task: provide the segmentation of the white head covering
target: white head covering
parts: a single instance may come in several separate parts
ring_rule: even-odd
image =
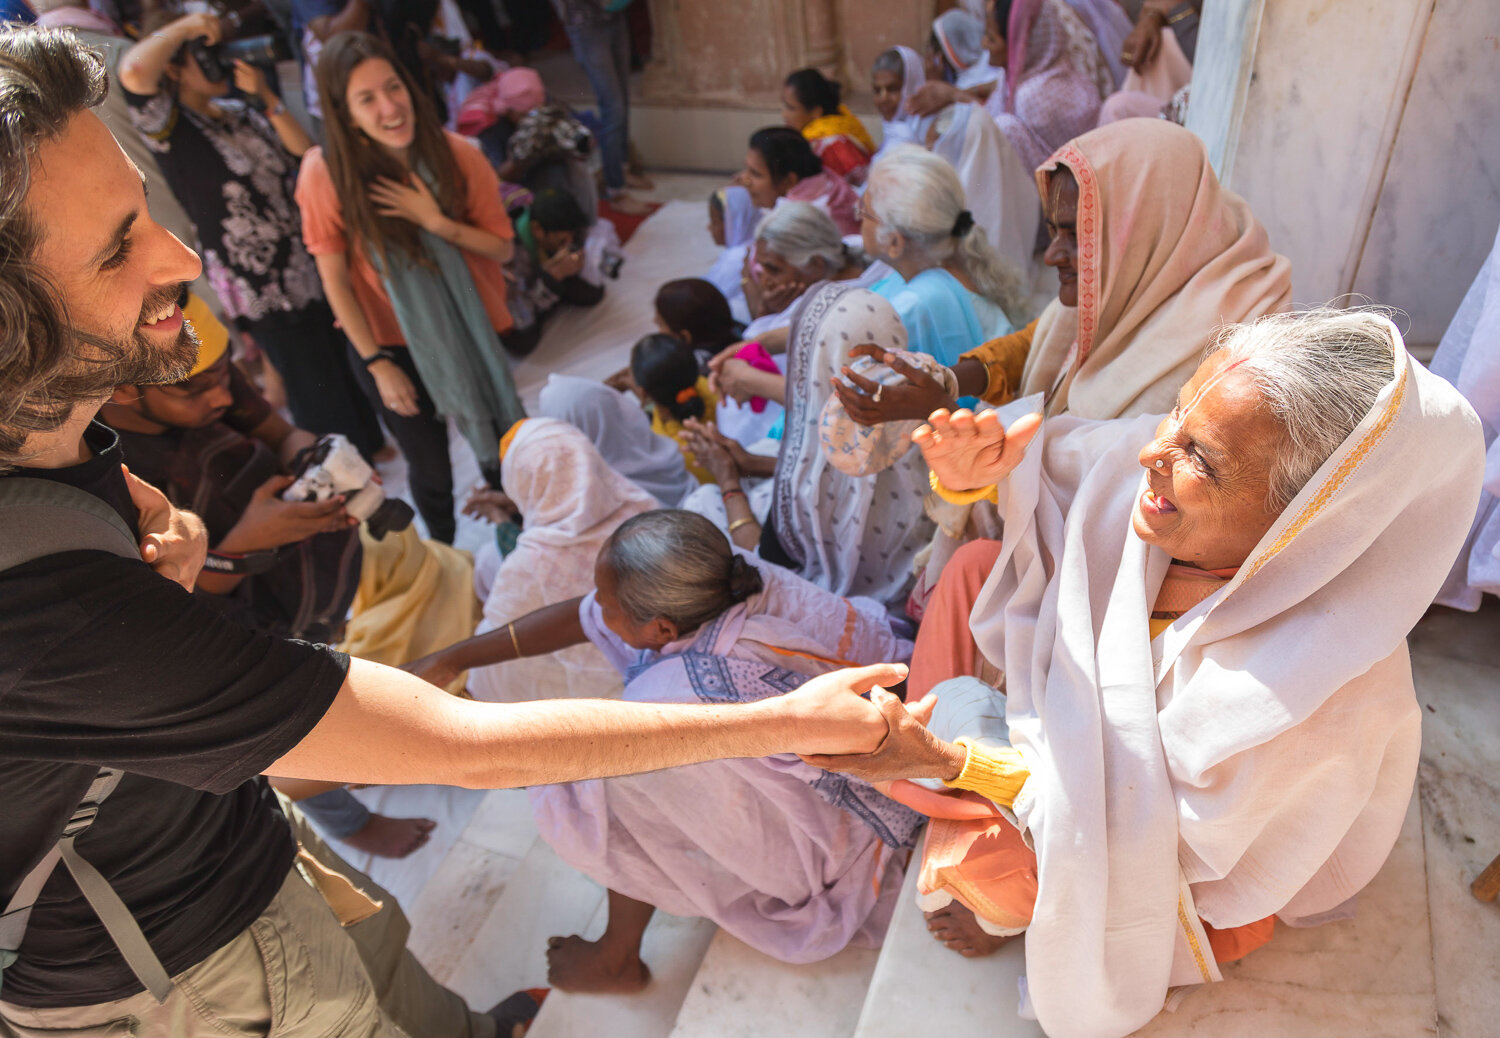
[[[1065,416],[1048,419],[1017,469],[999,488],[1005,545],[970,617],[978,647],[1006,671],[1006,721],[1031,773],[1013,809],[1037,852],[1041,882],[1026,942],[1028,992],[1039,1021],[1050,1036],[1124,1035],[1160,1011],[1169,987],[1219,978],[1197,919],[1232,928],[1272,915],[1306,923],[1341,906],[1371,880],[1394,844],[1409,803],[1420,751],[1420,721],[1405,637],[1427,607],[1463,538],[1478,491],[1482,446],[1478,420],[1458,392],[1408,357],[1395,327],[1384,321],[1393,344],[1391,378],[1367,415],[1287,507],[1228,584],[1151,640],[1147,617],[1171,558],[1135,535],[1130,517],[1146,482],[1137,455],[1158,422],[1152,415],[1097,423]]]
[[[918,452],[911,452],[877,475],[848,477],[831,463],[820,446],[819,423],[825,400],[831,395],[831,383],[854,345],[871,342],[887,350],[901,350],[907,343],[906,334],[890,303],[873,292],[836,281],[809,291],[792,320],[787,376],[788,404],[784,436],[774,478],[775,486],[771,517],[778,540],[803,577],[836,594],[869,596],[889,606],[902,606],[913,581],[914,559],[930,538],[932,527],[921,506],[928,487],[926,467]]]
[[[1500,424],[1500,257],[1500,235],[1444,335],[1430,369],[1457,387],[1480,414],[1489,448],[1485,468],[1485,489],[1468,540],[1437,600],[1441,604],[1472,611],[1479,607],[1482,592],[1500,595],[1500,446],[1495,443]]]
[[[717,191],[724,213],[725,247],[747,246],[753,239],[756,227],[763,213],[755,206],[747,189],[738,185],[730,185]]]
[[[932,117],[912,115],[907,110],[907,104],[911,97],[925,82],[924,62],[921,56],[910,47],[899,45],[891,48],[901,56],[903,71],[903,82],[897,109],[897,117],[893,120],[882,120],[882,142],[876,154],[877,158],[892,146],[903,143],[912,143],[925,146],[926,131]]]
[[[952,105],[952,122],[932,148],[934,152],[951,162],[960,177],[970,211],[978,225],[984,228],[999,255],[1013,264],[1030,285],[1036,276],[1034,257],[1041,207],[1033,173],[1022,161],[1018,152],[980,104]]]
[[[722,209],[724,221],[725,244],[714,263],[703,276],[719,290],[730,304],[734,318],[747,324],[749,316],[741,281],[745,256],[753,240],[754,232],[763,212],[752,203],[748,190],[738,185],[730,185],[716,192]]]
[[[611,468],[582,432],[563,420],[535,417],[524,422],[512,438],[501,464],[502,483],[523,515],[523,529],[513,550],[502,560],[486,598],[479,633],[494,630],[545,605],[588,594],[594,587],[594,562],[603,543],[626,518],[657,508],[658,501]],[[592,646],[580,646],[551,655],[475,669],[468,680],[472,695],[486,701],[512,701],[559,697],[595,697],[617,694],[622,685],[617,674]]]
[[[687,472],[680,450],[668,439],[652,432],[649,420],[634,399],[593,380],[553,374],[540,394],[538,415],[570,422],[585,434],[610,466],[667,507],[673,507],[697,486],[697,481]]]

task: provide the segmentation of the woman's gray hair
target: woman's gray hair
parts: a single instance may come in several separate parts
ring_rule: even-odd
[[[1019,328],[1030,311],[1020,272],[996,253],[984,228],[973,223],[970,215],[967,228],[959,224],[960,214],[967,212],[964,189],[954,168],[946,160],[914,144],[901,144],[889,150],[872,165],[863,201],[878,223],[877,240],[887,248],[898,233],[913,250],[937,265],[953,260],[968,275],[978,293],[1000,306]]]
[[[783,201],[761,220],[756,229],[755,239],[799,270],[806,270],[816,258],[824,262],[824,279],[830,279],[849,264],[863,261],[863,251],[846,247],[836,224],[826,212],[809,203]]]
[[[1395,344],[1381,312],[1373,310],[1342,310],[1326,307],[1303,312],[1273,315],[1227,329],[1208,350],[1208,356],[1222,351],[1252,374],[1263,402],[1284,432],[1284,443],[1274,452],[1266,507],[1277,513],[1284,509],[1363,420],[1393,376]]]
[[[616,598],[629,621],[640,626],[660,617],[671,621],[681,633],[691,632],[762,589],[763,581],[757,569],[732,550],[725,534],[705,517],[685,510],[663,509],[634,516],[618,527],[601,549],[600,558],[610,566],[615,578]]]
[[[905,65],[900,52],[892,48],[882,52],[877,56],[872,65],[872,73],[879,72],[901,75],[904,82]]]

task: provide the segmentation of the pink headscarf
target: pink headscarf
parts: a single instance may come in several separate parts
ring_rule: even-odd
[[[499,108],[503,114],[523,115],[543,105],[546,100],[546,91],[541,78],[534,68],[514,67],[500,74],[496,80],[499,98]]]

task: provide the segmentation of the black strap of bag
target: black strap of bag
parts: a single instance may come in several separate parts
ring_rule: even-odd
[[[101,768],[54,844],[23,879],[0,917],[0,972],[17,960],[32,908],[59,861],[65,865],[140,982],[162,1004],[169,994],[173,983],[127,907],[100,872],[79,855],[74,843],[93,823],[100,806],[120,782],[122,771],[112,768]],[[97,549],[128,558],[141,558],[134,534],[112,507],[93,495],[64,483],[25,477],[0,477],[0,572],[49,555],[75,550]]]

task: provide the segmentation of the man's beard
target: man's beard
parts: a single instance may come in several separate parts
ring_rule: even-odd
[[[184,319],[179,334],[163,346],[138,329],[146,315],[154,313],[182,296],[182,285],[156,291],[143,302],[141,318],[130,335],[120,338],[78,332],[79,338],[94,348],[95,356],[89,359],[87,377],[106,395],[118,385],[153,385],[174,383],[185,379],[197,360],[200,340],[191,323]]]

